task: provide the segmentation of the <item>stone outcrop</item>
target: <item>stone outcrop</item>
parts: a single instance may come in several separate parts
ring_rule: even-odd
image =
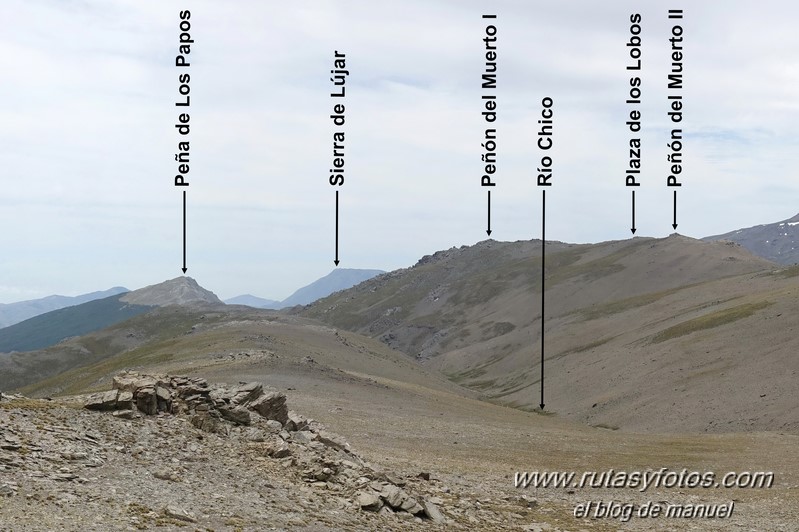
[[[113,390],[90,395],[84,406],[89,410],[113,411],[115,418],[129,420],[154,416],[186,416],[194,428],[226,438],[237,438],[259,455],[280,462],[281,467],[296,470],[300,481],[315,488],[349,495],[349,505],[361,511],[386,516],[446,524],[447,519],[432,500],[413,491],[404,480],[380,471],[354,453],[344,438],[326,429],[320,423],[288,409],[285,394],[257,382],[243,383],[234,386],[210,385],[205,379],[182,376],[145,375],[127,371],[113,378]],[[163,514],[173,519],[191,522],[194,517],[168,507]],[[179,483],[179,478],[166,470],[153,473],[154,478]]]
[[[134,372],[125,372],[114,377],[112,390],[91,395],[84,405],[87,409],[105,411],[133,410],[144,415],[171,414],[184,413],[193,416],[192,423],[197,427],[212,433],[220,428],[218,420],[222,419],[238,425],[250,425],[252,411],[267,420],[273,420],[283,425],[290,421],[284,393],[271,389],[267,389],[259,382],[246,383],[231,387],[221,386],[210,387],[205,379],[176,376],[145,375]],[[308,423],[302,416],[295,415],[296,421],[303,425]]]

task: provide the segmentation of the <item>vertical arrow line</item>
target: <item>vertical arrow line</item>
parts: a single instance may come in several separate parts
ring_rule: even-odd
[[[636,230],[635,219],[635,190],[633,190],[632,193],[632,224],[631,229],[634,234]]]
[[[492,233],[491,226],[491,192],[489,189],[487,192],[487,233],[490,237],[491,231]]]
[[[673,197],[673,228],[676,229],[677,225],[677,190],[674,190]]]
[[[545,225],[546,221],[545,196],[545,190],[542,190],[542,251],[541,274],[541,356],[540,364],[541,370],[540,401],[540,407],[543,412],[544,406],[544,366],[545,344],[545,331],[544,327],[545,309],[545,246],[546,238]]]
[[[182,269],[185,274],[187,269],[186,264],[186,212],[187,194],[185,190],[183,192],[183,265]]]
[[[339,263],[339,191],[335,191],[335,258],[334,262],[337,266]]]

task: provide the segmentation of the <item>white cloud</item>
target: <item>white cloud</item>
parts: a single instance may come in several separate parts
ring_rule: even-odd
[[[341,266],[391,268],[410,265],[423,254],[485,238],[485,190],[479,187],[482,123],[479,112],[485,2],[449,0],[396,2],[318,1],[297,3],[192,1],[192,108],[189,273],[225,298],[245,291],[278,299],[333,268],[333,188],[326,184],[331,155],[329,79],[333,50],[346,51],[349,70],[347,106],[346,184],[342,189]],[[134,288],[180,274],[180,192],[170,184],[175,172],[177,70],[172,65],[177,48],[178,10],[187,8],[155,1],[8,1],[0,5],[0,69],[3,73],[3,97],[0,101],[0,160],[5,178],[0,199],[0,246],[12,260],[2,261],[0,300],[12,301],[21,294],[78,293],[123,284]],[[533,183],[540,155],[534,147],[541,97],[555,98],[555,185],[548,194],[548,235],[554,239],[582,242],[629,237],[629,191],[622,186],[626,157],[626,41],[631,12],[644,14],[644,184],[638,194],[638,234],[661,236],[670,233],[670,193],[665,187],[665,76],[668,65],[666,2],[582,2],[553,3],[510,1],[491,3],[499,31],[499,185],[493,192],[493,238],[512,240],[540,237],[540,192]],[[795,208],[799,100],[795,94],[799,71],[793,52],[799,43],[794,25],[799,7],[787,2],[736,2],[686,6],[685,185],[682,190],[680,231],[696,237],[791,216]]]

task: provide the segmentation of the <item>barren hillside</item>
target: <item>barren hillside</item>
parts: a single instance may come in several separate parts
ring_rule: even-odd
[[[790,331],[799,326],[796,272],[758,258],[734,243],[707,243],[676,235],[663,239],[642,238],[591,245],[549,244],[546,266],[547,410],[594,425],[631,430],[720,432],[746,430],[799,430],[799,415],[792,407],[799,343]],[[500,243],[488,240],[471,247],[448,250],[424,258],[412,268],[386,274],[306,307],[302,314],[380,339],[493,401],[524,409],[535,409],[539,403],[540,367],[540,242]]]

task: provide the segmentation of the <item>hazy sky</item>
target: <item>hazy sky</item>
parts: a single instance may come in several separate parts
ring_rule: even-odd
[[[501,240],[540,238],[540,191],[534,181],[541,153],[534,146],[543,96],[555,100],[554,186],[547,191],[547,238],[587,243],[630,237],[630,194],[624,183],[630,133],[626,130],[629,18],[635,11],[643,15],[643,185],[637,190],[637,235],[664,236],[671,232],[671,193],[666,187],[666,74],[669,56],[667,9],[685,7],[685,168],[679,206],[679,233],[699,237],[786,218],[798,213],[799,122],[799,5],[793,2],[577,2],[428,0],[424,1],[278,1],[4,0],[0,5],[0,157],[3,187],[0,191],[0,303],[58,293],[69,295],[121,285],[136,288],[182,274],[181,190],[174,188],[177,116],[179,11],[191,9],[191,145],[188,196],[188,274],[223,298],[245,293],[280,299],[334,268],[334,188],[328,184],[333,135],[330,71],[335,50],[347,54],[345,180],[341,192],[340,267],[393,269],[411,265],[424,254],[486,239],[486,190],[480,187],[483,130],[480,78],[485,66],[485,12],[496,14],[498,65],[498,184],[492,191],[492,237]]]

